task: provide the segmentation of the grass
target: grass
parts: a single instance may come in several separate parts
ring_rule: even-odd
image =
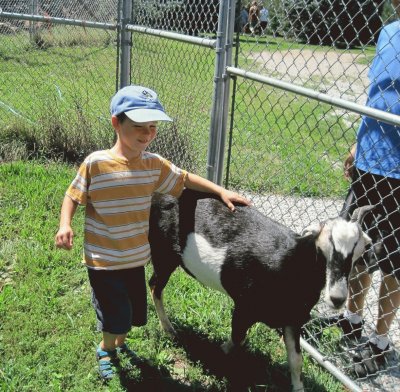
[[[55,249],[53,243],[58,224],[59,210],[64,191],[75,174],[75,168],[64,164],[33,161],[0,164],[0,322],[0,390],[9,392],[34,391],[118,391],[136,390],[150,392],[243,390],[244,391],[280,391],[289,389],[289,377],[284,346],[278,334],[261,324],[257,324],[250,330],[247,349],[236,353],[226,359],[218,347],[229,335],[232,303],[227,297],[203,287],[179,270],[172,278],[165,293],[167,311],[179,332],[179,339],[174,343],[160,331],[154,308],[149,298],[148,323],[145,327],[133,329],[127,339],[139,355],[149,361],[145,367],[125,373],[105,387],[97,378],[94,350],[101,336],[95,331],[95,317],[90,302],[90,293],[85,267],[81,265],[83,209],[79,209],[74,221],[75,241],[73,250],[68,252]],[[304,367],[305,383],[308,391],[343,391],[342,386],[305,355]],[[147,277],[151,272],[150,264],[147,268]]]
[[[0,107],[0,158],[7,160],[37,156],[56,156],[76,163],[94,149],[107,148],[112,144],[113,132],[109,124],[108,104],[115,89],[116,50],[108,32],[98,36],[93,30],[64,27],[46,38],[45,49],[30,44],[27,35],[7,36],[0,43],[0,84],[2,88]],[[235,119],[232,130],[232,149],[226,148],[225,158],[229,156],[231,164],[227,186],[261,193],[268,192],[324,197],[342,197],[348,187],[342,176],[342,163],[355,137],[356,123],[349,127],[344,118],[334,112],[332,107],[239,79],[235,109]],[[175,120],[174,132],[190,142],[192,161],[182,161],[182,166],[193,170],[200,175],[206,176],[208,141],[213,90],[214,52],[209,49],[133,33],[134,48],[132,55],[132,82],[152,87],[158,92],[166,109]],[[241,41],[241,66],[245,66],[243,54],[265,50],[286,50],[305,47],[296,43],[287,43],[281,38],[269,38],[268,46],[251,38]],[[316,46],[313,50],[324,50]]]

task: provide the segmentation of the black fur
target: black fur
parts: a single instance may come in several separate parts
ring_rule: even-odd
[[[187,237],[193,231],[202,235],[214,248],[228,247],[221,273],[221,284],[234,301],[235,307],[232,324],[233,336],[239,331],[237,339],[241,340],[249,327],[256,322],[261,321],[274,328],[290,325],[302,326],[309,318],[311,309],[317,302],[325,282],[326,259],[316,249],[314,235],[302,237],[285,226],[264,216],[253,207],[237,206],[233,213],[220,201],[214,197],[203,193],[185,190],[179,200],[169,196],[155,195],[152,202],[149,238],[151,244],[154,273],[150,281],[158,298],[172,273],[178,265],[182,265],[181,253],[185,246]]]

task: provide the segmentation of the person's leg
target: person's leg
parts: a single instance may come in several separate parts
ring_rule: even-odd
[[[122,334],[124,335],[117,335],[115,339],[115,346],[118,347],[119,347],[125,344],[125,339],[126,341],[127,334]]]
[[[367,293],[372,281],[371,276],[367,271],[367,269],[364,265],[357,264],[353,269],[349,281],[349,296],[347,305],[347,309],[352,313],[362,317],[365,299]]]
[[[376,328],[376,335],[386,335],[389,331],[391,325],[394,319],[396,314],[396,310],[400,307],[400,281],[391,275],[384,275],[381,283],[379,297],[379,303],[378,318]]]
[[[105,351],[111,351],[116,349],[116,347],[122,346],[125,342],[125,341],[127,334],[112,334],[107,332],[103,332],[103,339],[100,343],[100,347]]]

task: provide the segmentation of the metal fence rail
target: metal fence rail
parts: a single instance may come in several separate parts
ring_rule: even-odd
[[[246,192],[260,210],[298,231],[313,222],[336,216],[341,208],[349,184],[343,179],[343,161],[355,139],[362,114],[400,127],[399,115],[366,107],[369,68],[375,53],[375,44],[382,26],[397,18],[394,2],[379,0],[344,0],[294,1],[262,0],[256,5],[269,11],[265,21],[259,12],[254,23],[249,18],[250,2],[201,0],[191,1],[62,0],[0,0],[0,49],[3,71],[0,75],[0,128],[12,138],[18,133],[35,144],[35,134],[45,135],[40,148],[73,160],[79,160],[89,151],[109,146],[114,138],[109,126],[108,103],[117,86],[132,83],[146,85],[158,92],[168,112],[175,120],[173,125],[164,125],[153,148],[180,166],[233,188]],[[327,327],[317,321],[331,314],[321,303],[315,309],[315,319],[305,328],[313,333],[302,341],[303,348],[350,389],[356,391],[396,391],[400,375],[399,362],[400,339],[398,312],[388,335],[394,351],[375,379],[362,379],[351,373],[351,345],[344,344],[337,326]],[[373,330],[379,303],[379,274],[375,272],[373,285],[366,302],[364,336]],[[18,157],[28,153],[23,145],[11,140],[9,145]],[[13,159],[9,148],[0,146],[0,158]]]

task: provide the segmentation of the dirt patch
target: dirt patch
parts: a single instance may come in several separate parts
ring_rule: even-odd
[[[313,51],[308,49],[301,50],[295,49],[294,50],[270,52],[266,51],[259,53],[250,55],[249,58],[253,59],[260,68],[262,74],[267,74],[274,77],[301,85],[341,98],[362,104],[365,104],[369,84],[368,75],[369,64],[360,64],[359,62],[363,55],[349,53]]]

